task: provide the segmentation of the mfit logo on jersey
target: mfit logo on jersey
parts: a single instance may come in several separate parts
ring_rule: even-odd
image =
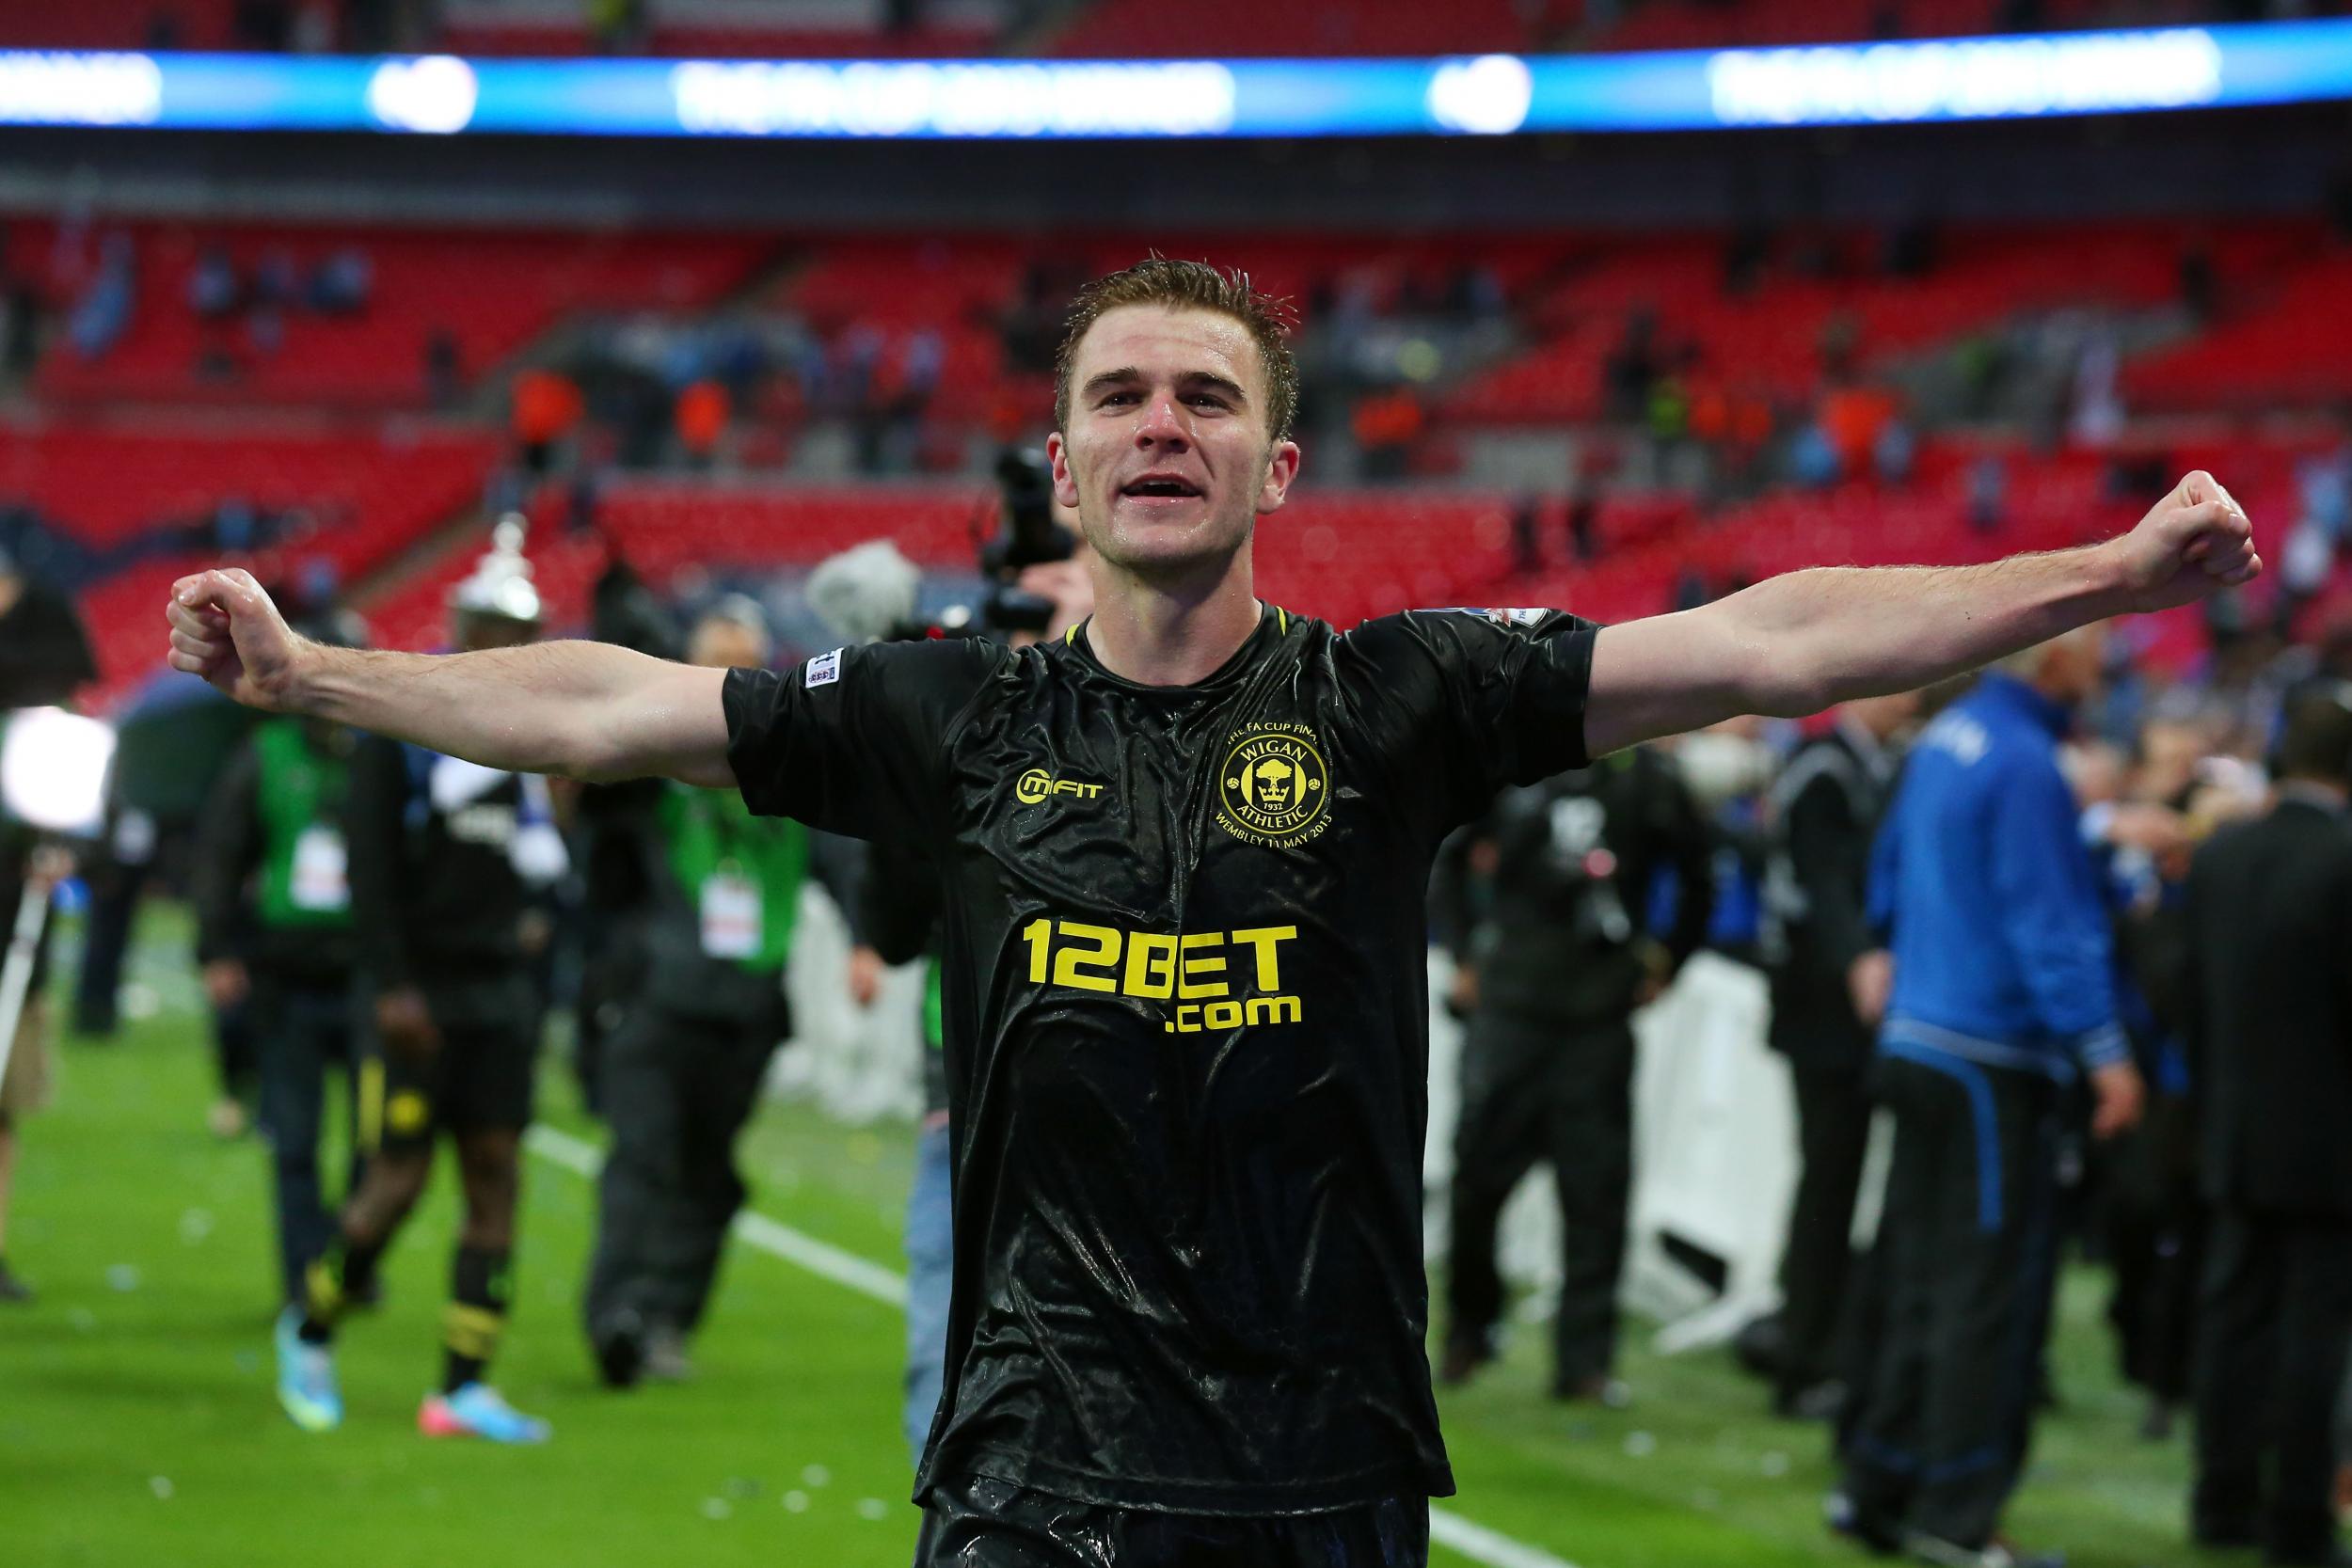
[[[833,651],[810,657],[805,665],[804,689],[834,683],[840,678],[843,649],[838,647]]]
[[[1054,795],[1071,796],[1091,800],[1101,798],[1104,787],[1102,784],[1056,777],[1043,768],[1032,768],[1020,775],[1015,783],[1015,798],[1024,804],[1035,804]]]

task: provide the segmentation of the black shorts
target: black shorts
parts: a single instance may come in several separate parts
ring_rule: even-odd
[[[915,1568],[1426,1568],[1430,1544],[1426,1499],[1395,1497],[1345,1510],[1290,1515],[1202,1515],[1104,1507],[1041,1494],[985,1477],[932,1483],[915,1554]]]
[[[437,1051],[422,1057],[388,1050],[372,1033],[363,1069],[360,1122],[363,1147],[398,1153],[428,1149],[439,1130],[525,1129],[532,1118],[536,1061],[544,1014],[535,987],[525,975],[422,987],[440,1041]]]

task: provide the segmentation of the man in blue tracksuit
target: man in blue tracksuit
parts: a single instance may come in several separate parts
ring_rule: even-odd
[[[2027,1449],[2035,1372],[2047,1326],[2054,1259],[2055,1141],[2061,1089],[2082,1075],[2095,1093],[2094,1131],[2105,1136],[2137,1117],[2141,1087],[2117,1014],[2106,911],[2056,750],[2072,710],[2099,679],[2099,631],[2093,627],[2020,655],[1991,672],[1928,728],[1914,752],[1877,846],[1871,894],[1873,916],[1892,934],[1893,981],[1879,1042],[1878,1093],[1896,1117],[1896,1144],[1880,1235],[1889,1318],[1846,1454],[1852,1528],[1867,1543],[1937,1562],[1995,1568],[2017,1560],[1995,1532]]]

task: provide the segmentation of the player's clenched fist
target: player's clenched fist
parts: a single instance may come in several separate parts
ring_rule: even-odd
[[[2130,533],[2114,542],[2122,556],[2125,580],[2137,610],[2154,610],[2192,602],[2222,588],[2247,583],[2261,573],[2262,565],[2246,512],[2210,474],[2199,469],[2186,474],[2173,491],[2154,506]]]
[[[270,710],[288,709],[294,701],[297,671],[307,643],[290,629],[273,601],[248,572],[241,569],[215,569],[184,577],[174,582],[166,616],[170,628],[169,662],[173,668],[199,675],[241,704]]]

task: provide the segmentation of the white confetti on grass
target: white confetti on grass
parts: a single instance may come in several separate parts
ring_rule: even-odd
[[[861,1518],[870,1522],[881,1522],[886,1519],[889,1511],[886,1504],[880,1498],[866,1497],[858,1502],[856,1511]]]
[[[828,1466],[813,1464],[806,1466],[802,1473],[803,1481],[811,1489],[820,1489],[828,1485],[833,1478]]]
[[[1770,1479],[1779,1479],[1788,1475],[1790,1469],[1790,1457],[1784,1452],[1775,1450],[1763,1454],[1760,1463],[1761,1474]]]
[[[159,1475],[149,1478],[149,1486],[151,1493],[159,1500],[169,1500],[175,1494],[174,1482],[168,1477]]]
[[[1624,1441],[1624,1451],[1629,1457],[1639,1459],[1649,1457],[1657,1451],[1658,1444],[1656,1437],[1646,1431],[1637,1431],[1629,1434]]]
[[[806,1513],[810,1505],[810,1500],[806,1493],[795,1488],[785,1493],[782,1498],[782,1505],[787,1511],[796,1513]]]
[[[729,1502],[721,1497],[711,1497],[702,1500],[700,1512],[705,1518],[713,1522],[723,1521],[731,1516],[733,1510]]]

